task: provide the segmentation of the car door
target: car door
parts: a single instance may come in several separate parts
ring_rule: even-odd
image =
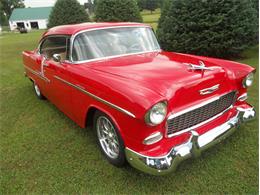
[[[70,37],[66,36],[59,35],[55,36],[47,37],[44,41],[40,48],[40,52],[44,59],[42,62],[42,68],[43,76],[50,81],[48,85],[45,85],[46,97],[62,111],[68,115],[70,115],[71,105],[71,87],[65,84],[60,80],[70,81],[70,74],[68,70],[68,63],[66,63],[68,52],[69,45],[68,45]],[[60,57],[58,61],[54,57],[55,55]]]

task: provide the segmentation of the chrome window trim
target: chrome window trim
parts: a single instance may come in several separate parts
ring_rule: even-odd
[[[166,125],[165,137],[170,138],[184,133],[190,131],[203,125],[219,117],[234,107],[234,102],[236,101],[236,97],[234,97],[234,101],[231,106],[226,109],[220,113],[207,120],[202,122],[198,124],[183,130],[173,133],[168,135],[167,132],[168,134],[168,120],[170,120],[181,115],[196,109],[206,105],[213,102],[230,93],[234,91],[234,90],[224,94],[223,95],[212,98],[206,101],[201,103],[201,104],[196,105],[189,108],[176,113],[171,115],[167,118]],[[237,95],[237,91],[235,91],[236,93]]]
[[[136,27],[143,28],[148,28],[152,29],[152,27],[148,26],[132,25],[134,26],[117,26],[107,27],[95,28],[83,30],[80,31],[71,36],[70,43],[71,44],[70,47],[69,59],[70,63],[75,64],[79,64],[89,62],[98,61],[107,59],[111,59],[114,58],[127,56],[134,55],[149,53],[156,52],[161,52],[161,49],[148,51],[144,52],[140,52],[128,54],[117,55],[105,57],[92,59],[80,61],[73,61],[72,56],[73,47],[75,39],[78,35],[86,32],[100,30],[108,29],[123,28],[138,28]],[[157,40],[158,47],[159,46],[160,48],[160,46]]]
[[[42,75],[41,73],[32,69],[27,66],[24,66],[25,68],[26,69],[33,74],[37,76],[41,79],[49,83],[51,81],[49,79],[43,76]]]
[[[81,87],[71,83],[55,75],[54,78],[74,88],[95,99],[98,101],[103,103],[123,113],[134,118],[136,118],[136,116],[132,113],[116,105],[101,98],[87,91]]]

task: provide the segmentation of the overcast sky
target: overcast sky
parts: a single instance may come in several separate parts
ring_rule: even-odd
[[[24,2],[26,7],[44,7],[53,6],[55,4],[56,0],[25,0]],[[82,4],[85,4],[83,3],[88,2],[88,0],[77,0]]]

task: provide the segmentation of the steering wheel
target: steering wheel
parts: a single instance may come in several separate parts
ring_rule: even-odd
[[[140,47],[139,43],[136,43],[132,45],[128,48],[128,51],[140,51],[141,47]]]

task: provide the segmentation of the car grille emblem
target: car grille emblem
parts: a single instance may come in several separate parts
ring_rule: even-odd
[[[218,90],[220,85],[221,84],[219,84],[212,86],[213,87],[203,89],[199,91],[200,93],[200,95],[205,95],[210,94]]]

